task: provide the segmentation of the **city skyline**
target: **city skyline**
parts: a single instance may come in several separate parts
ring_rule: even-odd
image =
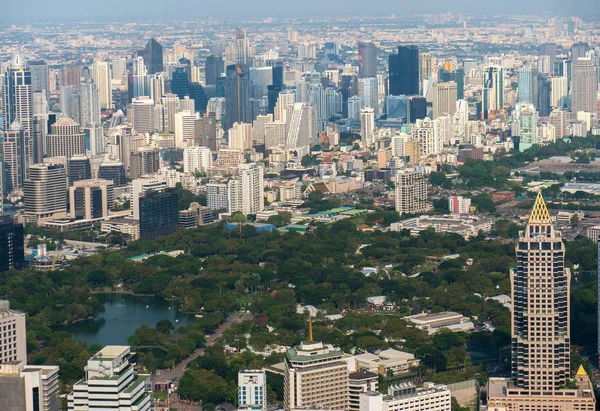
[[[420,4],[404,0],[400,2],[383,1],[377,8],[365,10],[364,5],[357,2],[350,3],[339,0],[330,1],[324,4],[315,0],[309,0],[297,5],[287,4],[285,8],[278,7],[278,3],[273,0],[263,0],[252,3],[252,7],[245,7],[246,3],[239,0],[233,0],[229,7],[223,8],[216,4],[207,3],[199,7],[191,0],[175,9],[165,0],[134,1],[123,3],[116,0],[107,0],[102,10],[95,7],[84,8],[77,0],[60,0],[51,4],[40,0],[31,0],[26,19],[18,8],[4,10],[0,19],[0,23],[64,22],[81,20],[92,21],[113,21],[155,19],[165,20],[174,19],[224,19],[275,18],[283,19],[317,17],[370,17],[419,15],[452,13],[459,15],[519,15],[547,13],[576,16],[592,20],[600,14],[600,3],[595,0],[580,0],[568,2],[538,0],[525,3],[514,0],[510,0],[500,3],[482,3],[475,0],[457,0],[451,3],[444,0],[432,0],[424,10]],[[115,8],[119,10],[119,14],[114,13]]]

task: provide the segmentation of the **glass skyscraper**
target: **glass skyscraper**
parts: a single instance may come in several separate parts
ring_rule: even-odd
[[[391,54],[389,57],[389,95],[419,95],[419,49],[415,46],[399,46],[397,54]]]

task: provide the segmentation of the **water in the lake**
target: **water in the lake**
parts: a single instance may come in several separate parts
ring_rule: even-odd
[[[86,341],[89,346],[93,344],[108,345],[127,345],[127,339],[140,326],[144,324],[155,327],[157,322],[164,319],[170,320],[177,328],[195,321],[194,315],[179,313],[177,302],[167,301],[159,297],[137,296],[126,294],[96,294],[100,303],[104,305],[105,311],[94,319],[73,324],[63,328],[61,328],[71,333],[76,341]]]

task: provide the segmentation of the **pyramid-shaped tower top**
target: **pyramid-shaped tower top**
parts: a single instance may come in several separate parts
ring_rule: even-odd
[[[531,224],[552,224],[552,220],[540,190],[538,194],[531,212],[528,223]]]
[[[580,365],[580,366],[576,374],[576,376],[587,376],[587,373],[583,366],[584,365]]]

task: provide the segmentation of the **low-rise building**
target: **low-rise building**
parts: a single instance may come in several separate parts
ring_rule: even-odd
[[[348,411],[360,411],[360,394],[366,392],[375,392],[378,388],[378,376],[377,374],[365,371],[360,371],[356,372],[349,373],[349,402]]]
[[[4,411],[60,411],[58,374],[59,370],[59,366],[26,365],[26,362],[12,361],[0,365],[0,408]]]
[[[386,376],[390,372],[396,374],[408,372],[413,367],[417,367],[421,361],[412,354],[389,348],[382,351],[378,354],[367,353],[361,354],[355,356],[356,365],[357,369]]]
[[[444,329],[450,330],[454,332],[463,331],[470,331],[474,329],[474,324],[466,317],[461,314],[454,312],[440,312],[442,313],[429,314],[425,313],[404,317],[409,323],[411,325],[422,330],[428,331],[429,334],[434,334]]]
[[[389,386],[387,396],[377,392],[365,392],[360,395],[360,411],[403,411],[407,410],[414,411],[451,411],[451,393],[446,385],[436,385],[427,381],[422,388],[417,388],[413,383],[405,383]]]

